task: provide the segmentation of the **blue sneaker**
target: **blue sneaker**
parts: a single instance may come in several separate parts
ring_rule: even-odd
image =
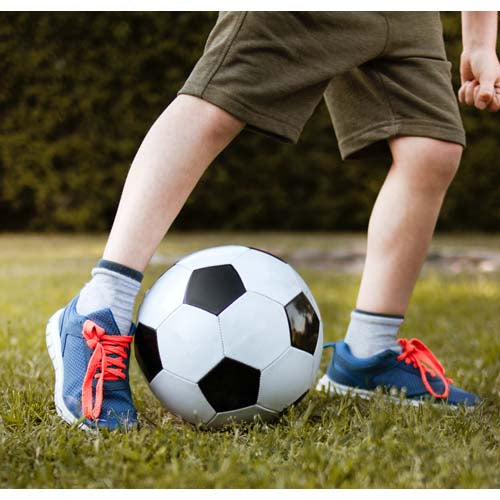
[[[130,348],[134,331],[133,324],[129,336],[121,336],[110,309],[104,309],[86,316],[79,315],[76,310],[77,296],[65,308],[58,311],[50,318],[46,330],[46,342],[55,371],[55,403],[58,415],[68,423],[79,422],[80,427],[87,430],[103,427],[112,430],[117,428],[126,429],[136,425],[137,417],[130,390],[128,372]]]
[[[434,403],[445,403],[451,407],[457,408],[459,404],[470,408],[476,406],[482,401],[479,397],[456,387],[452,385],[453,381],[446,377],[442,366],[427,346],[417,339],[398,339],[403,350],[401,354],[388,350],[368,358],[358,358],[352,355],[348,346],[345,342],[327,343],[324,347],[334,347],[334,353],[328,367],[327,372],[319,381],[316,389],[333,394],[357,394],[362,398],[369,398],[376,394],[376,389],[380,388],[384,391],[388,391],[390,399],[399,402],[403,402],[417,406],[426,400],[430,400]],[[400,395],[405,395],[405,399],[401,399]]]

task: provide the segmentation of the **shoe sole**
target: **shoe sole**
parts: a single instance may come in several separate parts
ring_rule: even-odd
[[[46,329],[46,344],[55,372],[54,398],[57,414],[65,421],[70,424],[76,424],[79,420],[71,412],[67,407],[64,401],[63,395],[64,377],[64,368],[62,355],[60,331],[59,325],[61,316],[65,309],[59,309],[49,320]],[[90,431],[92,429],[83,423],[79,423],[78,427],[84,430]]]
[[[318,382],[316,386],[316,391],[325,392],[330,395],[346,395],[352,397],[358,396],[363,399],[368,400],[378,396],[379,394],[375,392],[341,384],[330,379],[327,374],[324,374]],[[424,404],[430,404],[433,406],[441,408],[450,408],[454,410],[458,409],[456,405],[437,403],[431,403],[427,400],[403,399],[394,396],[383,394],[381,396],[397,404],[417,407]],[[473,410],[476,406],[466,406],[466,410]]]

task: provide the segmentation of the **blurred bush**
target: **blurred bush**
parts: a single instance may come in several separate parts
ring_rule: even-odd
[[[0,13],[0,230],[40,230],[101,231],[110,227],[129,165],[148,127],[175,96],[203,49],[205,40],[216,18],[216,13]],[[178,229],[230,229],[353,230],[365,228],[374,201],[388,166],[374,162],[341,162],[326,108],[322,103],[308,125],[298,146],[283,144],[253,133],[243,133],[214,163],[195,190],[175,224]],[[498,230],[500,226],[500,147],[499,143],[500,117],[464,109],[469,145],[460,171],[449,192],[439,223],[443,230]],[[458,59],[461,48],[459,13],[444,13],[443,18],[448,54],[454,65],[454,85],[458,86]]]

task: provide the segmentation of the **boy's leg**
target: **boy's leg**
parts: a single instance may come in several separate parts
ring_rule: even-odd
[[[136,415],[128,381],[129,352],[134,329],[131,325],[133,308],[144,270],[157,246],[205,169],[219,153],[239,132],[244,124],[216,106],[192,96],[179,96],[164,112],[149,131],[134,160],[127,179],[114,225],[105,251],[104,258],[92,272],[92,279],[70,303],[67,307],[55,313],[47,325],[47,345],[56,372],[55,401],[58,414],[70,424],[82,419],[82,427],[87,428],[97,425],[111,429],[136,425]]]
[[[146,267],[154,252],[206,168],[223,149],[236,137],[245,124],[220,108],[208,102],[193,96],[179,95],[162,114],[151,128],[140,147],[129,171],[113,226],[102,258],[124,265],[142,272]]]
[[[379,157],[382,151],[386,159],[391,152],[393,163],[373,210],[369,226],[367,257],[356,309],[353,313],[346,340],[358,357],[368,357],[386,349],[400,350],[396,336],[427,250],[445,192],[457,168],[465,136],[450,76],[450,66],[446,58],[439,12],[392,12],[383,14],[388,24],[388,39],[383,53],[369,63],[338,76],[331,81],[325,96],[337,133],[341,154],[344,159]]]
[[[458,144],[422,137],[398,137],[390,139],[389,143],[393,157],[393,162],[372,211],[368,229],[367,255],[356,307],[363,310],[394,315],[404,315],[417,278],[425,258],[446,191],[458,168],[463,148]]]
[[[446,190],[457,169],[462,151],[462,145],[429,138],[408,136],[389,139],[394,160],[374,207],[369,226],[367,256],[356,308],[352,315],[345,340],[335,343],[335,350],[326,373],[318,382],[318,389],[340,394],[358,394],[362,397],[372,397],[377,387],[405,392],[411,403],[416,405],[428,399],[443,401],[453,406],[462,405],[473,407],[481,403],[479,397],[455,386],[431,351],[418,339],[396,339],[413,289],[427,251]]]
[[[420,340],[397,339],[398,332],[432,235],[445,192],[457,169],[465,136],[450,78],[450,65],[446,60],[439,12],[391,12],[382,14],[387,20],[387,42],[383,50],[373,61],[332,79],[325,95],[339,140],[339,147],[344,159],[378,155],[380,148],[389,145],[394,160],[374,207],[369,226],[367,256],[356,308],[352,313],[345,341],[335,342],[335,350],[327,371],[318,386],[332,387],[337,392],[356,392],[367,398],[378,387],[403,389],[416,405],[420,400],[432,397],[444,400],[449,404],[476,405],[478,397],[452,385],[434,355]]]
[[[400,351],[396,337],[427,252],[446,191],[457,170],[463,148],[458,144],[422,137],[398,137],[390,139],[389,143],[393,158],[393,162],[373,209],[368,230],[367,256],[358,297],[346,338],[353,354],[359,357],[367,357],[389,348]]]
[[[130,328],[135,300],[143,272],[157,247],[201,176],[211,162],[241,130],[244,124],[225,111],[204,100],[192,96],[182,95],[175,99],[153,124],[140,147],[129,171],[113,226],[100,265],[92,271],[93,278],[81,291],[76,307],[78,314],[88,314],[106,307],[110,308],[122,335],[126,335]]]

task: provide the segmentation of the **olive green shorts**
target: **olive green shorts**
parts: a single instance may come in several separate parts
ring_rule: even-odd
[[[451,65],[446,58],[439,12],[222,12],[210,34],[203,54],[179,93],[197,96],[218,106],[246,123],[247,127],[290,142],[297,142],[303,128],[323,96],[333,122],[343,159],[379,155],[387,153],[387,139],[396,136],[425,136],[465,145],[465,135],[451,81]]]

